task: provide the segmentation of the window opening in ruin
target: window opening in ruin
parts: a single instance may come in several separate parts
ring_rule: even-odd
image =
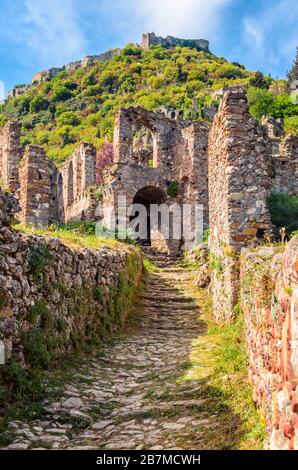
[[[134,162],[140,165],[143,164],[147,165],[150,169],[155,167],[154,149],[155,143],[155,138],[154,133],[150,129],[145,126],[141,125],[135,125],[133,131],[134,138],[133,141],[133,158]]]
[[[67,204],[68,206],[72,204],[74,201],[74,177],[73,164],[71,161],[69,166],[68,173],[68,179],[67,198]]]
[[[145,245],[150,246],[151,244],[151,232],[150,207],[151,204],[156,204],[160,205],[166,200],[166,196],[163,190],[159,188],[152,186],[147,186],[137,192],[133,200],[133,204],[139,204],[143,205],[146,209],[147,225],[147,235],[145,239],[139,239],[138,241],[141,245]],[[130,221],[134,220],[139,214],[134,215],[136,216],[131,217]],[[159,216],[159,223],[161,223],[161,220]]]

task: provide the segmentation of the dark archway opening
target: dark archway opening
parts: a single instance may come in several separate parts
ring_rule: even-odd
[[[165,202],[166,198],[164,191],[159,188],[152,186],[147,186],[138,191],[135,196],[133,200],[133,204],[140,204],[145,207],[146,211],[147,225],[147,233],[145,237],[138,240],[141,245],[145,245],[150,246],[151,244],[151,230],[150,209],[150,205],[156,204],[159,205]],[[141,214],[137,213],[130,219],[132,220]],[[139,228],[137,225],[136,229],[138,230]]]

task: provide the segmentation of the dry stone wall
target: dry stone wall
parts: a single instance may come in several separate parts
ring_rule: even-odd
[[[245,250],[241,258],[241,305],[246,324],[247,339],[250,364],[250,376],[253,384],[255,401],[264,409],[267,422],[267,430],[270,437],[270,448],[283,450],[294,449],[298,450],[298,237],[294,237],[287,246],[283,254],[279,253],[281,247],[262,247],[253,251]]]
[[[210,230],[210,246],[211,256],[213,304],[216,318],[220,321],[233,317],[233,310],[238,302],[239,294],[239,256],[242,248],[250,244],[270,237],[271,231],[271,226],[268,201],[271,185],[268,166],[268,142],[266,133],[249,114],[247,102],[245,95],[238,92],[231,92],[225,94],[212,126],[209,137],[209,208]]]
[[[16,191],[19,187],[19,165],[23,152],[20,143],[20,137],[21,127],[18,123],[10,121],[4,127],[0,133],[0,187],[10,191]]]
[[[13,217],[19,209],[18,204],[13,196],[0,192],[0,338],[5,344],[7,362],[16,361],[25,368],[37,366],[44,368],[61,358],[65,353],[71,351],[82,344],[97,341],[110,332],[122,325],[128,313],[141,278],[142,270],[142,259],[138,250],[130,247],[114,249],[102,248],[98,250],[69,248],[56,238],[28,236],[13,230],[10,226]]]

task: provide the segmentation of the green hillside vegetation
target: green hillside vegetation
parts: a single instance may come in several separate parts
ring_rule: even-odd
[[[292,109],[286,102],[285,96],[290,97],[285,91],[277,94],[267,90],[272,80],[247,71],[241,64],[228,62],[223,58],[218,58],[214,55],[193,49],[181,47],[170,49],[155,46],[147,51],[129,43],[119,55],[106,62],[79,69],[69,74],[62,72],[51,80],[31,88],[26,94],[10,99],[0,106],[0,128],[9,118],[22,122],[22,144],[36,143],[43,146],[49,156],[59,164],[69,156],[80,141],[92,142],[99,149],[105,139],[111,140],[115,115],[120,106],[139,105],[153,111],[160,106],[172,106],[178,109],[190,110],[193,98],[197,99],[200,107],[211,103],[211,92],[224,86],[236,84],[254,84],[250,89],[250,99],[253,114],[259,118],[263,111],[259,109],[265,103],[264,109],[280,116],[285,106],[289,130],[294,133],[298,130],[298,115],[297,106]],[[271,97],[277,107],[272,111]]]

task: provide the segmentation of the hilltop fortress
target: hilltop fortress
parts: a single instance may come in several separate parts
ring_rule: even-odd
[[[102,220],[109,229],[109,222],[97,208],[102,204],[114,208],[117,219],[120,213],[119,200],[125,197],[127,206],[134,203],[143,205],[150,223],[150,205],[163,203],[169,208],[186,204],[203,206],[203,225],[210,230],[208,247],[200,247],[199,255],[205,251],[208,280],[202,287],[206,287],[211,279],[213,314],[217,323],[232,322],[242,310],[246,326],[246,336],[255,401],[264,408],[271,449],[298,449],[297,413],[298,371],[298,237],[294,237],[288,245],[272,245],[273,226],[269,209],[269,198],[272,193],[285,193],[298,196],[298,137],[285,134],[282,122],[265,116],[261,124],[250,115],[246,96],[241,87],[223,88],[219,108],[214,110],[211,123],[188,120],[180,110],[162,108],[154,112],[138,107],[119,108],[115,120],[113,150],[114,160],[104,171],[98,184],[96,148],[91,143],[81,142],[74,152],[60,167],[56,167],[39,145],[30,145],[24,148],[20,145],[21,127],[18,122],[8,122],[0,133],[0,287],[2,294],[0,333],[20,363],[24,362],[22,339],[24,325],[28,332],[28,314],[33,302],[47,301],[51,310],[70,321],[71,329],[93,331],[97,320],[93,317],[97,305],[114,299],[123,283],[120,273],[125,267],[129,253],[110,254],[104,250],[81,250],[77,255],[55,238],[24,236],[10,227],[14,214],[22,224],[38,226],[82,220]],[[170,239],[164,236],[158,225],[149,228],[145,242],[156,252],[176,255],[189,247],[184,239],[173,240],[170,221]],[[44,270],[43,283],[28,267],[28,253],[51,260]],[[158,38],[152,33],[143,37],[142,46],[145,50],[152,44],[160,44],[167,48],[184,42],[175,38]],[[138,275],[131,274],[130,285],[139,284],[142,267],[141,259],[135,259]],[[50,79],[58,70],[52,69],[36,76],[35,82]],[[79,318],[72,315],[76,310],[69,301],[73,296],[77,306],[82,304]],[[191,40],[192,47],[207,49],[209,44]],[[75,300],[77,291],[80,295],[81,304]],[[128,295],[123,289],[124,304]],[[131,214],[126,213],[125,217],[129,222]],[[86,286],[97,290],[86,291]],[[71,294],[65,295],[65,286]]]
[[[103,62],[111,59],[120,53],[122,49],[116,48],[97,55],[87,55],[82,59],[68,64],[62,67],[53,67],[49,69],[46,69],[37,73],[33,76],[30,84],[18,86],[9,91],[8,97],[20,96],[28,91],[32,86],[51,79],[61,72],[71,72],[79,68],[95,64],[97,62]],[[152,45],[157,45],[168,48],[179,46],[192,48],[204,51],[209,53],[209,41],[202,39],[181,39],[170,36],[165,37],[167,38],[158,37],[153,33],[144,33],[141,42],[138,46],[147,51]]]

